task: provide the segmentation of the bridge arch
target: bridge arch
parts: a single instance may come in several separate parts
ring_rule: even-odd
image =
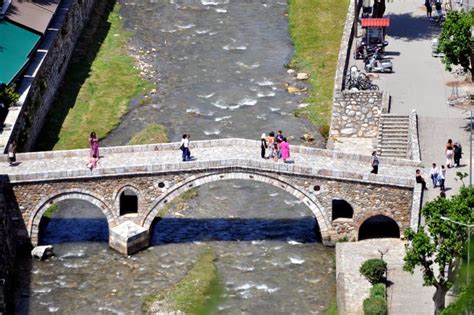
[[[362,240],[374,238],[399,238],[401,228],[399,223],[389,216],[382,214],[378,214],[365,217],[361,222],[358,228],[358,241]]]
[[[122,208],[124,200],[123,201],[124,194],[128,193],[129,194],[130,192],[135,195],[136,199],[134,207],[136,207],[129,213],[137,213],[139,208],[140,209],[143,202],[143,198],[141,193],[139,189],[133,185],[127,184],[114,191],[113,196],[115,208],[117,211],[117,216],[121,216],[122,214]]]
[[[154,202],[150,208],[144,215],[140,222],[143,227],[149,230],[154,219],[158,214],[160,209],[175,198],[190,189],[209,183],[217,181],[236,179],[251,180],[269,184],[279,188],[291,194],[301,201],[310,209],[318,224],[323,242],[323,243],[330,242],[330,232],[331,224],[324,209],[315,196],[310,194],[310,191],[287,182],[283,179],[265,174],[260,174],[242,171],[244,172],[229,172],[213,174],[192,176],[181,182],[171,187],[167,190]]]
[[[87,201],[96,206],[100,209],[106,217],[108,223],[109,229],[115,225],[116,219],[110,206],[106,202],[102,201],[103,197],[94,193],[88,191],[76,189],[64,189],[66,190],[61,190],[44,198],[42,198],[38,205],[34,208],[29,219],[27,229],[33,245],[36,246],[39,240],[39,226],[44,213],[52,204],[69,199],[77,199]]]

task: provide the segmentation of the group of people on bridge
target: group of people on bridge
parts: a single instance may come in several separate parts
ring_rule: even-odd
[[[290,147],[286,137],[285,137],[280,129],[276,135],[272,130],[267,137],[265,133],[262,133],[261,140],[261,158],[266,159],[273,159],[273,161],[278,162],[279,159],[282,159],[284,163],[288,163],[290,156]],[[269,150],[269,154],[267,156],[267,149]]]

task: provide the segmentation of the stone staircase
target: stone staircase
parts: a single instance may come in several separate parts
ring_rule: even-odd
[[[384,157],[407,158],[409,130],[409,115],[381,114],[379,125],[377,150],[379,155]]]

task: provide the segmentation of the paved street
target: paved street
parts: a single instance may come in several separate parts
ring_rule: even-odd
[[[463,130],[467,122],[463,117],[463,110],[448,106],[447,101],[453,89],[447,86],[447,82],[455,80],[452,74],[445,71],[440,59],[431,56],[431,40],[439,34],[440,29],[427,19],[422,1],[406,0],[388,2],[386,15],[390,17],[391,23],[387,39],[389,43],[387,50],[387,57],[392,58],[395,74],[382,74],[374,81],[383,90],[389,91],[391,95],[391,113],[407,115],[412,109],[416,109],[419,119],[419,131],[422,161],[425,167],[424,174],[426,180],[430,183],[429,172],[432,161],[440,165],[445,163],[444,150],[445,144],[449,138],[461,142],[465,154],[461,164],[468,164],[469,144],[469,133]],[[433,314],[433,304],[431,300],[434,289],[420,286],[422,282],[421,274],[417,273],[413,276],[402,271],[403,260],[400,256],[400,262],[391,264],[393,268],[391,280],[395,283],[389,288],[389,308],[390,314]],[[451,169],[447,171],[446,187],[448,196],[457,192],[461,183],[455,180],[456,171],[468,172],[468,166],[466,165],[458,169]],[[430,186],[424,198],[424,202],[434,199],[439,195],[439,188],[434,189]],[[459,94],[463,93],[460,89]]]

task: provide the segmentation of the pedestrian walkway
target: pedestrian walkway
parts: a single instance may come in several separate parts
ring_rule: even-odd
[[[408,0],[388,2],[386,14],[391,19],[391,25],[388,31],[388,37],[389,45],[386,50],[387,57],[392,59],[394,66],[394,74],[380,74],[375,83],[379,85],[381,90],[389,91],[391,98],[391,114],[408,115],[413,108],[418,112],[419,134],[422,160],[424,167],[424,177],[430,184],[429,171],[432,161],[440,165],[445,163],[444,149],[446,142],[450,138],[463,144],[464,156],[461,164],[468,164],[469,133],[464,130],[466,123],[463,110],[448,106],[447,101],[451,93],[452,88],[447,86],[447,82],[455,80],[453,75],[444,70],[444,66],[439,58],[431,57],[431,43],[433,38],[439,35],[440,28],[426,18],[425,8],[422,1]],[[434,287],[422,287],[422,278],[421,273],[417,272],[413,275],[402,271],[403,257],[401,255],[399,264],[393,261],[393,265],[401,267],[394,269],[392,275],[393,286],[389,291],[389,314],[433,314],[434,310],[432,299]],[[455,180],[457,171],[468,172],[468,165],[455,169],[449,169],[447,173],[446,186],[448,196],[455,194],[462,183]],[[439,188],[434,189],[428,184],[429,190],[425,193],[424,202],[430,201],[439,196]]]
[[[191,142],[191,153],[194,161],[182,162],[178,143],[172,143],[136,146],[110,147],[100,149],[101,156],[97,168],[91,172],[86,166],[89,160],[89,150],[79,150],[44,152],[38,152],[17,154],[17,166],[8,166],[7,157],[3,155],[3,163],[0,163],[0,173],[9,175],[10,181],[16,181],[50,179],[56,179],[74,176],[93,176],[125,174],[140,172],[144,169],[152,172],[156,169],[188,170],[194,167],[213,166],[219,167],[227,162],[235,161],[237,165],[294,172],[298,170],[311,173],[313,175],[345,177],[362,180],[369,180],[377,182],[399,184],[412,187],[414,181],[411,175],[416,167],[416,163],[406,159],[387,159],[380,169],[381,175],[374,176],[370,174],[371,167],[370,156],[365,156],[299,146],[291,146],[291,163],[276,162],[260,158],[260,141],[241,139],[217,139]]]

